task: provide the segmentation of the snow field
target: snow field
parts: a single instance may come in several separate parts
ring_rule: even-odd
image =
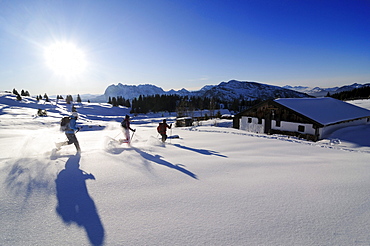
[[[54,155],[52,151],[55,142],[64,140],[64,135],[57,130],[61,113],[51,111],[50,116],[32,119],[35,108],[23,108],[23,118],[16,119],[18,113],[0,111],[0,146],[2,150],[0,156],[0,216],[3,225],[0,229],[0,245],[366,245],[370,244],[369,230],[370,202],[368,191],[370,184],[369,149],[366,135],[356,133],[357,139],[349,138],[342,141],[341,137],[355,133],[358,128],[343,130],[334,137],[341,139],[340,143],[331,146],[329,139],[315,143],[279,136],[272,136],[253,134],[226,127],[227,122],[220,122],[221,128],[205,123],[198,127],[174,128],[172,134],[180,135],[180,139],[168,139],[166,145],[159,142],[155,127],[163,117],[152,115],[134,117],[132,124],[136,131],[131,145],[107,145],[111,138],[121,138],[119,120],[127,111],[115,108],[113,113],[102,106],[92,104],[78,109],[80,116],[79,123],[84,127],[77,134],[82,150],[81,156],[76,156],[74,145],[64,147]],[[86,191],[77,188],[81,196],[87,197],[81,205],[93,204],[96,209],[87,210],[88,215],[97,219],[93,221],[86,220],[65,222],[55,209],[59,205],[56,182],[61,171],[66,170],[67,163],[77,165],[79,169],[94,176],[96,180],[86,179]],[[62,103],[58,110],[68,111]]]

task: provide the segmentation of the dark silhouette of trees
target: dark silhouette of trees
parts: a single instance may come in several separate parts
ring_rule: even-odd
[[[30,96],[30,93],[28,91],[24,91],[22,88],[21,92],[21,96]]]
[[[49,102],[49,98],[45,92],[44,97],[45,101],[48,102]]]
[[[132,105],[125,103],[127,104],[129,108],[131,106],[131,113],[139,113],[158,112],[165,111],[174,112],[176,111],[176,107],[180,100],[180,96],[176,95],[162,95],[156,94],[158,95],[144,96],[140,95],[139,97],[132,100],[131,104]]]
[[[30,93],[29,92],[22,89],[21,92],[21,94],[19,94],[19,92],[14,88],[12,92],[13,94],[17,96],[18,97],[16,97],[18,101],[21,101],[22,100],[22,96],[30,96]]]
[[[348,91],[345,91],[333,94],[330,97],[341,100],[345,100],[364,99],[369,99],[370,97],[370,86],[366,86],[361,88],[356,88],[352,90]]]
[[[108,98],[108,103],[114,106],[123,106],[131,108],[131,113],[143,113],[143,114],[151,112],[177,112],[178,117],[185,116],[191,116],[193,111],[202,111],[207,109],[211,111],[209,117],[214,117],[221,104],[224,108],[235,112],[239,112],[260,102],[260,100],[248,101],[241,98],[231,101],[233,102],[223,101],[216,98],[212,98],[195,96],[163,95],[156,94],[147,96],[140,95],[139,97],[132,99],[131,102],[120,96]]]
[[[113,96],[111,103],[113,106],[118,106],[117,99],[114,97]]]
[[[126,99],[121,96],[117,96],[119,97],[109,97],[108,102],[108,103],[113,105],[114,106],[120,106],[131,107],[131,105],[129,100],[124,100]]]
[[[22,96],[30,96],[30,93],[29,92],[22,89],[20,95],[19,92],[14,88],[12,92],[13,94],[19,96],[17,95]]]
[[[67,104],[71,104],[72,101],[73,103],[73,99],[71,95],[67,95],[66,98],[66,102]]]

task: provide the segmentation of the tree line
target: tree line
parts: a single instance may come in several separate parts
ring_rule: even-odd
[[[30,94],[29,92],[22,89],[20,94],[14,87],[12,93],[17,96],[17,100],[19,101],[23,99],[21,98],[25,96],[30,96]],[[50,102],[49,98],[46,92],[44,95],[45,96],[39,95],[37,95],[36,98],[37,101],[44,99],[46,102]],[[69,104],[74,101],[72,95],[66,95],[66,103]],[[76,100],[76,102],[80,103],[83,101],[78,93]],[[64,99],[63,96],[59,95],[58,94],[56,98],[59,100],[60,99]],[[89,99],[88,102],[89,103],[90,103]]]
[[[364,99],[369,99],[370,97],[370,86],[364,86],[366,87],[356,88],[354,89],[349,91],[345,91],[337,93],[330,95],[328,92],[328,95],[326,95],[336,99],[344,101],[345,100]]]
[[[12,92],[13,94],[17,96],[17,100],[19,101],[22,100],[22,96],[30,96],[30,93],[28,91],[24,91],[22,88],[21,93],[20,93],[14,88]]]
[[[223,101],[216,98],[203,97],[195,96],[182,96],[174,94],[172,95],[161,95],[158,94],[154,95],[149,95],[147,96],[141,95],[138,97],[131,100],[131,101],[120,96],[116,97],[109,97],[108,102],[114,106],[123,106],[131,108],[131,113],[136,114],[138,113],[161,112],[165,111],[170,112],[177,112],[178,116],[185,115],[190,111],[207,110],[214,111],[223,108],[231,110],[229,111],[239,112],[262,101],[260,100],[245,100],[242,98],[236,99],[232,101]]]
[[[119,96],[117,97],[109,97],[108,102],[108,103],[113,105],[114,106],[120,106],[131,107],[130,101],[127,98],[127,100],[122,97],[123,96]]]
[[[70,104],[74,101],[72,95],[66,95],[66,99],[65,100],[67,104]],[[81,103],[82,101],[82,100],[79,94],[78,93],[76,101],[77,103]],[[59,98],[58,97],[57,95],[57,99],[64,99],[63,98],[62,96],[59,96]]]
[[[17,96],[17,100],[22,100],[22,97],[26,96],[30,97],[30,93],[29,92],[22,89],[20,94],[15,88],[14,88],[12,92],[13,94]],[[36,97],[37,101],[42,100],[40,99],[44,99],[47,102],[49,102],[49,98],[45,92],[44,96],[38,95]]]

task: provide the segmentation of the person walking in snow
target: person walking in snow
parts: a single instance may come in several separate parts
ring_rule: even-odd
[[[130,119],[129,115],[126,115],[124,119],[121,123],[121,125],[123,129],[124,134],[126,138],[126,139],[121,142],[131,143],[130,142],[130,130],[134,132],[136,131],[136,129],[132,129],[130,126]]]
[[[172,124],[168,125],[166,122],[166,118],[165,120],[164,118],[162,123],[159,123],[159,126],[157,128],[158,133],[162,136],[162,142],[165,142],[167,138],[167,133],[166,135],[167,128],[171,130]]]
[[[78,113],[74,111],[70,117],[70,120],[66,127],[65,132],[66,138],[67,136],[68,141],[61,142],[56,144],[57,148],[59,149],[63,146],[67,145],[74,144],[78,153],[82,152],[81,151],[80,146],[75,134],[78,130],[79,132],[79,128],[76,127],[76,122],[78,117]]]

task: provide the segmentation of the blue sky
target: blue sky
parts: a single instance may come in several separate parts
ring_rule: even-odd
[[[254,81],[278,86],[291,85],[298,85],[328,87],[339,86],[356,82],[361,83],[370,82],[370,0],[360,0],[216,0],[106,0],[40,1],[0,0],[0,74],[1,90],[22,89],[29,90],[31,94],[102,94],[107,86],[118,83],[129,84],[154,84],[166,90],[186,88],[191,90],[198,89],[207,84],[216,84],[233,79],[244,81]],[[83,53],[87,64],[82,72],[68,76],[56,73],[46,62],[45,49],[58,41],[72,44]]]

